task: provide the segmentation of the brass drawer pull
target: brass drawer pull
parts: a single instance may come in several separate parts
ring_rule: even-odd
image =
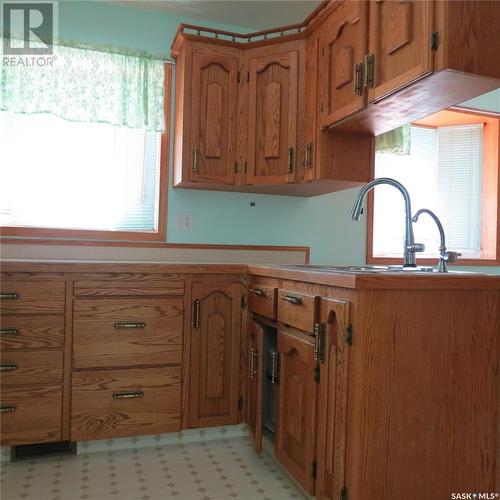
[[[143,398],[144,396],[144,391],[140,390],[136,391],[131,391],[117,392],[113,392],[112,396],[114,400],[123,399],[128,399]]]
[[[307,168],[312,168],[312,151],[313,145],[312,143],[308,143],[305,147],[305,152],[304,167]]]
[[[363,71],[364,65],[362,64],[354,64],[353,69],[353,94],[357,96],[361,96],[363,93]]]
[[[290,295],[285,295],[280,298],[285,301],[295,305],[301,305],[303,304],[303,300],[302,298]]]
[[[250,379],[253,379],[257,373],[257,364],[258,354],[254,347],[252,347],[250,351],[249,357],[250,359],[250,369],[249,373]]]
[[[193,311],[193,326],[196,330],[200,328],[200,314],[201,304],[199,299],[194,300]]]
[[[142,329],[146,326],[145,322],[117,322],[115,323],[114,324],[114,328],[117,329]]]
[[[249,291],[257,296],[261,297],[265,297],[266,295],[265,291],[263,289],[255,288],[250,288]]]
[[[192,171],[194,172],[198,172],[198,148],[194,147],[192,151]]]
[[[1,365],[0,366],[0,372],[7,372],[16,371],[18,367],[16,364],[3,364]]]
[[[292,147],[288,149],[287,169],[287,173],[289,174],[293,173],[294,167],[294,148]]]
[[[17,408],[16,405],[6,405],[4,406],[0,406],[0,413],[11,413],[15,412]]]
[[[20,294],[13,292],[9,292],[5,293],[0,293],[0,299],[3,300],[17,300],[20,298]]]
[[[278,378],[279,370],[279,356],[280,356],[278,352],[274,351],[271,355],[271,383],[274,384],[278,384],[279,382],[279,376]]]
[[[0,335],[10,336],[14,336],[19,335],[19,333],[18,329],[14,328],[3,328],[1,329],[0,330]]]

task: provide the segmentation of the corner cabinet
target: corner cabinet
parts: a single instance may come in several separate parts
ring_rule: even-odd
[[[192,305],[192,319],[189,340],[190,357],[189,361],[188,410],[188,427],[205,427],[238,423],[239,377],[240,341],[242,317],[241,311],[242,291],[241,283],[206,280],[193,282],[191,291]]]

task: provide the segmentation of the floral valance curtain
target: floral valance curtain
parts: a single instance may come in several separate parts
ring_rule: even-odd
[[[53,62],[42,65],[0,65],[0,110],[20,113],[49,113],[72,121],[108,123],[117,126],[124,126],[162,132],[165,128],[164,105],[164,61],[136,53],[127,54],[81,46],[54,45]]]
[[[409,155],[410,153],[411,138],[410,129],[410,124],[408,124],[380,135],[375,138],[375,146],[376,152],[385,153],[390,153],[400,155]]]

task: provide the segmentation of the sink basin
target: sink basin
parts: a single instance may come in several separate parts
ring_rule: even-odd
[[[403,266],[372,266],[368,265],[362,266],[333,266],[311,265],[288,265],[280,267],[291,269],[316,271],[320,272],[345,273],[361,272],[362,273],[376,273],[397,272],[406,273],[423,272],[430,273],[434,272],[434,268],[427,266],[420,266],[409,268],[403,268]]]

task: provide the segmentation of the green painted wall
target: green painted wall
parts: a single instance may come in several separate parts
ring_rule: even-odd
[[[169,242],[192,243],[306,245],[311,247],[311,261],[320,264],[363,264],[365,260],[365,241],[366,219],[356,223],[349,220],[348,215],[357,191],[350,190],[308,199],[289,197],[173,189],[169,187],[168,238]],[[179,23],[184,22],[203,24],[199,21],[169,15],[165,13],[139,9],[130,6],[114,5],[98,1],[68,1],[59,2],[59,34],[63,38],[146,50],[153,53],[168,56],[171,42]],[[175,218],[178,213],[190,213],[193,217],[193,228],[190,232],[175,228]],[[211,23],[212,27],[245,30]],[[256,206],[249,206],[252,201]]]

